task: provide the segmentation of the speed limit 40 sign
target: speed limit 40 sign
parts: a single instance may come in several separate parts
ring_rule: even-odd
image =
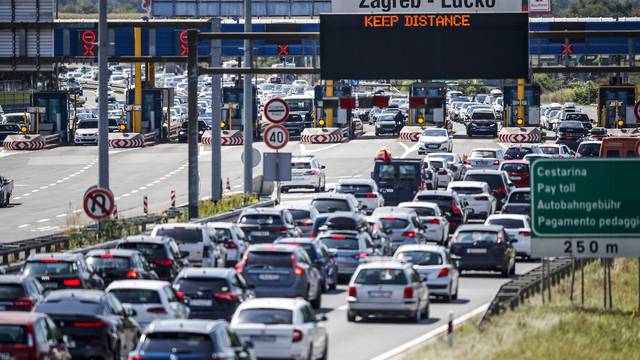
[[[289,134],[287,130],[284,126],[277,124],[273,124],[266,128],[263,135],[263,139],[266,145],[273,150],[277,150],[281,149],[286,146],[289,140]]]

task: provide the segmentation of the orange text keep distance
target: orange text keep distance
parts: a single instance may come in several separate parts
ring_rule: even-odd
[[[367,15],[363,17],[364,21],[364,27],[368,28],[387,27],[394,27],[398,26],[403,27],[467,27],[471,26],[471,16],[463,14],[454,14],[450,15]]]

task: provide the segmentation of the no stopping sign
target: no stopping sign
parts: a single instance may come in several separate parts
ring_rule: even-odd
[[[267,120],[274,124],[278,124],[284,122],[288,117],[289,113],[289,109],[287,104],[283,99],[275,98],[268,101],[265,105],[264,110],[264,114]]]

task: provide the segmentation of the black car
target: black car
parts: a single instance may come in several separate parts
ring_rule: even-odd
[[[505,152],[504,156],[504,160],[519,160],[523,159],[525,155],[532,154],[544,154],[540,148],[537,144],[517,143],[513,143],[509,147]]]
[[[580,122],[587,131],[592,129],[593,125],[592,121],[591,120],[588,116],[587,114],[583,113],[575,112],[571,112],[573,113],[567,113],[565,116],[564,121],[576,121]]]
[[[574,151],[576,151],[579,145],[584,139],[587,132],[582,123],[578,121],[564,121],[559,124],[558,130],[558,136],[555,144],[563,144],[567,146]]]
[[[403,125],[402,117],[399,112],[395,114],[391,113],[385,113],[378,116],[375,123],[375,135],[378,136],[381,134],[389,134],[398,135],[404,124]]]
[[[134,310],[125,310],[118,299],[114,295],[96,290],[61,290],[54,291],[47,295],[43,301],[34,308],[35,312],[47,314],[56,324],[63,334],[67,336],[67,348],[74,359],[120,359],[134,349],[141,333],[138,323],[132,317],[136,315]]]
[[[284,237],[298,237],[302,235],[300,230],[297,227],[289,210],[282,208],[250,208],[243,211],[239,217],[237,223],[244,232],[250,244],[270,243],[279,238]]]
[[[489,109],[478,109],[473,111],[470,120],[466,124],[466,132],[469,137],[471,137],[474,135],[490,135],[497,138],[498,132],[498,128],[496,118],[493,110]]]
[[[20,134],[20,124],[8,123],[6,124],[0,124],[0,145],[2,144],[5,139],[8,135],[15,135]]]
[[[215,320],[220,319],[230,321],[237,307],[244,301],[255,296],[251,287],[241,274],[236,273],[234,269],[222,268],[185,268],[178,275],[173,283],[174,290],[179,297],[183,298],[190,309],[190,318]]]
[[[184,121],[181,125],[178,138],[179,142],[185,143],[188,142],[188,121]],[[198,141],[199,143],[204,132],[204,131],[209,130],[211,129],[204,120],[198,120]]]
[[[300,135],[304,128],[311,127],[313,126],[313,98],[304,96],[294,96],[296,95],[284,98],[289,108],[289,115],[286,121],[282,124],[289,132],[293,136]]]
[[[450,242],[450,252],[452,259],[457,260],[458,268],[460,272],[467,270],[494,271],[500,271],[503,277],[508,277],[515,273],[515,262],[516,252],[512,244],[516,240],[511,240],[502,226],[490,225],[463,225],[457,229]]]
[[[158,280],[158,275],[153,271],[152,267],[142,255],[137,250],[117,249],[107,249],[105,250],[92,250],[85,255],[85,260],[91,271],[100,274],[106,285],[116,280],[131,279],[145,279]]]
[[[526,215],[530,216],[531,211],[530,196],[530,188],[526,187],[527,188],[519,188],[515,189],[510,193],[508,198],[502,209],[502,214],[517,214]]]
[[[34,277],[20,274],[16,275],[0,275],[0,311],[31,311],[34,306],[44,298],[44,289]]]
[[[403,202],[411,201],[419,189],[423,186],[422,171],[422,159],[392,159],[387,161],[383,160],[375,160],[374,169],[370,176],[378,186],[379,191],[383,197],[387,206],[393,206]]]
[[[104,289],[104,280],[98,275],[91,272],[86,263],[82,254],[68,253],[42,253],[40,254],[34,254],[29,257],[22,268],[22,273],[36,278],[46,290],[67,289]]]
[[[172,281],[184,266],[188,265],[185,254],[181,253],[177,245],[173,239],[169,237],[156,237],[141,235],[136,236],[131,236],[127,237],[116,244],[116,248],[121,249],[125,249],[136,250],[141,253],[144,258],[154,266],[154,270],[160,280]]]
[[[275,241],[276,244],[280,244],[300,246],[304,249],[311,260],[312,264],[319,270],[323,277],[322,284],[324,291],[332,290],[336,289],[338,282],[338,270],[337,263],[330,251],[323,243],[316,239],[308,238],[283,238]]]

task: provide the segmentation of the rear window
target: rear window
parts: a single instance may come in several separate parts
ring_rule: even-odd
[[[511,229],[524,228],[525,226],[524,221],[517,219],[491,219],[487,222],[492,225],[500,225],[507,229]]]
[[[203,241],[203,234],[201,229],[197,228],[192,229],[190,228],[181,228],[161,228],[156,232],[155,236],[165,236],[173,238],[177,243],[198,243]]]
[[[218,239],[221,241],[229,240],[232,239],[232,235],[230,230],[226,228],[215,228],[214,231],[216,239]]]
[[[18,131],[20,130],[20,126],[16,124],[0,124],[0,131]]]
[[[2,284],[0,287],[0,300],[13,300],[17,298],[22,297],[26,294],[24,289],[21,285],[17,284]]]
[[[530,193],[528,192],[513,192],[510,196],[508,202],[511,203],[524,203],[529,204],[530,202]]]
[[[346,250],[359,250],[358,240],[355,238],[350,238],[345,236],[337,235],[332,235],[328,236],[319,238],[321,242],[331,249]]]
[[[276,309],[256,308],[254,309],[247,309],[240,311],[237,318],[239,323],[263,324],[268,325],[285,325],[293,323],[293,313],[291,310],[281,309]]]
[[[121,303],[128,304],[159,304],[161,301],[159,295],[156,291],[152,290],[138,289],[115,289],[110,291]]]
[[[228,292],[230,290],[229,285],[227,280],[222,278],[179,278],[175,283],[176,290],[187,293],[195,293],[200,292],[204,295],[209,294],[224,292]]]
[[[380,180],[393,181],[402,180],[406,180],[415,181],[417,177],[419,165],[417,164],[388,164],[378,164],[375,170],[376,177]]]
[[[416,200],[420,201],[429,202],[437,204],[441,211],[446,212],[451,210],[452,206],[452,200],[451,196],[437,195],[419,195]]]
[[[429,251],[404,251],[397,254],[396,257],[397,259],[421,266],[442,265],[443,263],[443,258],[441,254],[437,252]]]
[[[97,271],[115,269],[127,269],[131,268],[131,263],[130,258],[124,257],[112,257],[104,258],[100,256],[92,256],[88,257],[86,261],[88,266],[92,269]]]
[[[501,170],[511,173],[528,173],[529,171],[529,164],[521,163],[504,163]]]
[[[291,165],[292,169],[295,170],[307,169],[311,169],[311,163],[309,162],[292,162]]]
[[[282,225],[282,220],[279,215],[259,214],[249,214],[251,215],[246,215],[241,218],[240,221],[241,224],[254,225]]]
[[[253,251],[249,253],[248,258],[246,264],[246,268],[292,268],[292,254],[287,252],[277,252],[257,251]]]
[[[456,193],[465,195],[476,194],[480,194],[484,193],[482,188],[474,187],[453,187],[450,189],[456,192]]]
[[[545,154],[552,155],[559,154],[559,148],[557,147],[541,147],[542,152]]]
[[[347,217],[330,217],[325,221],[324,225],[331,229],[340,230],[357,230],[357,222],[355,219]]]
[[[385,229],[402,229],[406,228],[409,224],[409,221],[405,219],[401,219],[390,217],[385,217],[387,218],[382,217],[380,221]]]
[[[349,193],[354,194],[369,193],[373,190],[372,189],[370,185],[344,184],[341,184],[343,185],[338,185],[336,192],[341,193]]]
[[[310,212],[311,211],[299,209],[289,209],[289,211],[291,214],[294,220],[296,220],[309,219],[311,215]]]
[[[98,314],[99,303],[90,301],[85,301],[69,298],[64,299],[47,299],[35,307],[34,312],[50,314],[74,314],[93,315]]]
[[[512,147],[508,149],[507,149],[505,153],[505,157],[511,159],[521,159],[527,154],[533,153],[533,152],[532,148],[526,147]]]
[[[497,242],[498,233],[494,232],[472,231],[474,232],[462,232],[458,233],[456,240],[458,242],[466,243],[470,243],[479,241],[492,242]]]
[[[366,285],[407,285],[407,279],[403,270],[399,269],[362,269],[358,274],[355,280],[355,284]]]
[[[415,207],[411,208],[414,209],[416,211],[417,215],[422,217],[427,216],[436,216],[436,214],[435,209],[426,207]]]
[[[590,143],[588,144],[580,144],[579,149],[578,147],[577,153],[581,155],[581,156],[590,157],[596,157],[599,155],[600,149],[600,144],[598,143]]]
[[[477,151],[472,151],[469,157],[472,158],[496,158],[496,151],[488,150],[475,150]]]
[[[26,326],[12,325],[0,325],[0,344],[27,344],[27,337],[28,332]]]
[[[156,260],[166,259],[167,257],[164,246],[162,244],[150,243],[125,242],[118,245],[118,248],[136,250],[140,252],[146,259],[151,261]]]
[[[399,171],[399,180],[415,180],[417,175],[417,167],[413,165],[400,165],[398,169]]]
[[[76,270],[75,263],[60,261],[50,262],[30,261],[25,264],[24,273],[26,275],[65,275],[74,273]]]
[[[146,334],[144,340],[140,345],[139,351],[149,353],[156,352],[177,354],[204,353],[209,354],[213,352],[213,346],[211,338],[207,335],[182,332],[160,332],[156,333]]]
[[[311,204],[321,213],[330,213],[338,211],[351,211],[348,202],[346,200],[334,199],[314,199]]]
[[[464,181],[474,181],[483,182],[487,183],[492,190],[502,187],[504,187],[503,179],[500,175],[484,174],[467,174]]]

